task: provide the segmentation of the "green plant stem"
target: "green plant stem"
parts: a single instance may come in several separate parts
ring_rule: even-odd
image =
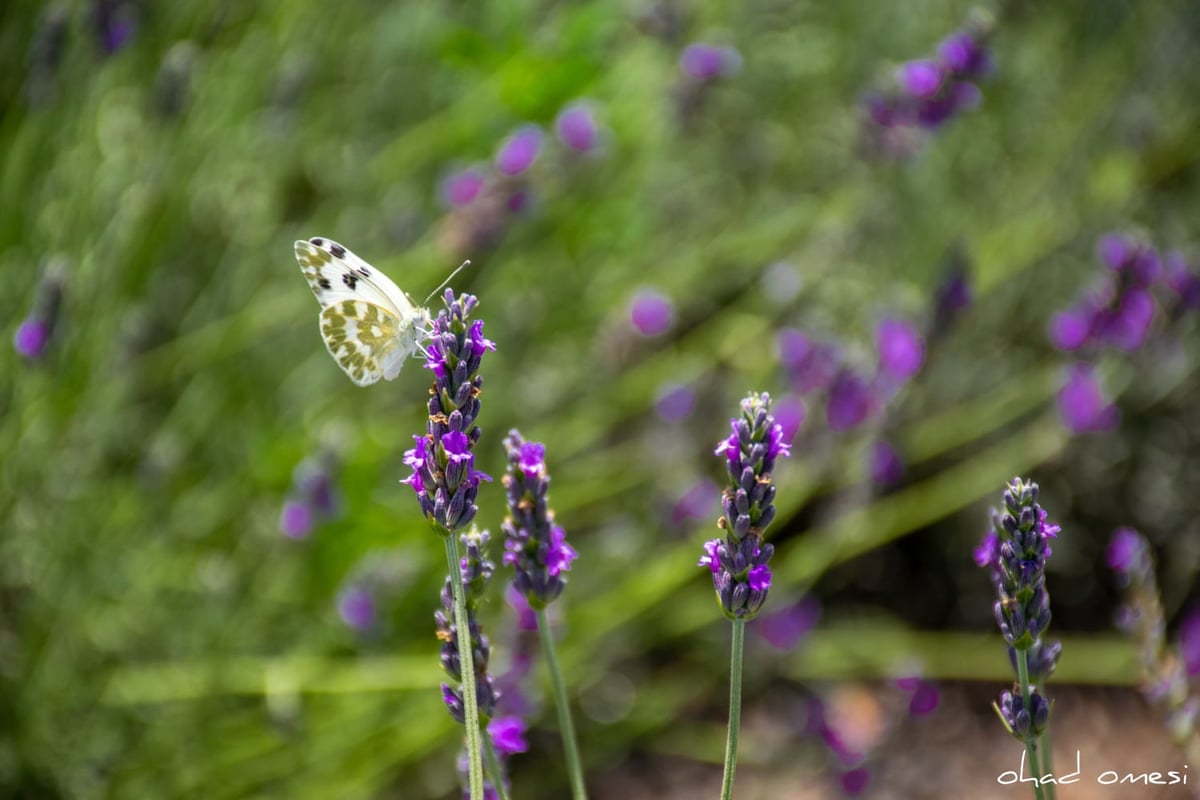
[[[732,625],[729,719],[721,800],[731,800],[735,773],[740,723],[741,691],[745,619],[734,619]]]
[[[1039,739],[1038,743],[1042,759],[1042,765],[1046,773],[1054,773],[1052,754],[1052,743],[1050,737],[1050,727],[1048,723],[1045,731]],[[1056,800],[1056,783],[1047,784],[1046,791],[1047,800]],[[1045,699],[1045,679],[1039,679],[1036,683],[1037,689]],[[1054,709],[1051,705],[1051,717]]]
[[[560,728],[570,781],[574,800],[586,800],[586,793],[572,718],[569,706],[567,693],[558,662],[552,634],[545,608],[536,609],[538,628],[542,649],[545,655],[553,687]]]
[[[1031,734],[1024,738],[1031,775],[1035,777],[1033,784],[1036,800],[1047,800],[1039,779],[1045,774],[1040,770],[1037,755],[1037,738]],[[1029,712],[1032,725],[1032,714],[1031,695],[1028,672],[1027,657],[1027,650],[1016,650],[1016,657],[1018,677],[1024,708],[1028,714]]]
[[[471,798],[484,798],[480,729],[473,653],[461,567],[461,560],[457,537],[453,532],[443,533],[454,604],[456,633],[462,679],[462,690],[464,705],[464,725],[466,732],[466,744],[468,756],[468,783]]]
[[[505,783],[503,770],[491,738],[485,733],[483,739],[487,764],[487,769],[499,800],[509,800]]]

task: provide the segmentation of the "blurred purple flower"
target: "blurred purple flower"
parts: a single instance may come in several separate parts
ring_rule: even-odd
[[[928,681],[920,680],[911,694],[909,705],[909,713],[914,716],[925,716],[935,711],[939,703],[939,692],[936,685]]]
[[[530,168],[540,153],[543,140],[542,130],[537,125],[524,125],[515,131],[501,143],[495,158],[496,167],[502,173],[509,176],[516,176]]]
[[[815,390],[827,388],[833,381],[838,369],[840,357],[836,347],[830,343],[812,340],[801,331],[785,327],[777,336],[777,348],[781,362],[791,377],[793,389],[802,395]]]
[[[667,296],[653,289],[641,289],[633,296],[629,309],[631,323],[640,334],[649,337],[655,337],[664,334],[672,327],[674,320],[674,306]]]
[[[1167,254],[1164,259],[1165,282],[1179,297],[1179,308],[1186,310],[1193,310],[1200,309],[1200,276],[1192,271],[1182,253],[1174,251]]]
[[[339,615],[346,625],[358,631],[364,631],[369,629],[373,626],[375,619],[375,604],[371,593],[361,586],[352,585],[341,592],[338,599],[338,607]]]
[[[679,423],[691,415],[695,404],[695,391],[688,384],[672,383],[664,383],[659,387],[655,401],[655,410],[660,419],[669,423]]]
[[[1060,350],[1071,352],[1080,348],[1086,343],[1090,333],[1091,322],[1090,317],[1085,311],[1071,309],[1055,314],[1050,323],[1049,330],[1050,339],[1053,345]]]
[[[900,481],[904,472],[904,465],[897,452],[891,444],[881,439],[873,443],[870,453],[869,471],[871,479],[875,484],[882,486],[889,486]]]
[[[924,362],[925,352],[924,341],[914,325],[900,320],[886,319],[877,324],[875,335],[876,346],[878,351],[880,368],[886,373],[896,378],[903,379],[909,378],[919,370]]]
[[[520,631],[537,631],[537,618],[535,610],[530,606],[524,595],[511,584],[509,584],[505,594],[507,603],[517,612],[517,626]]]
[[[868,418],[872,412],[873,398],[867,382],[847,368],[838,373],[831,386],[827,404],[827,419],[830,429],[838,432],[848,430],[860,424]]]
[[[679,64],[681,69],[686,76],[697,81],[708,81],[718,77],[731,75],[740,69],[741,63],[740,53],[732,47],[720,47],[697,41],[687,46],[681,54]]]
[[[1109,233],[1100,237],[1097,243],[1097,253],[1102,262],[1113,269],[1122,269],[1131,260],[1137,249],[1136,245],[1127,235],[1116,233]]]
[[[990,70],[990,58],[986,50],[979,45],[974,36],[964,31],[956,31],[938,45],[938,56],[943,66],[951,73],[960,77],[982,77]]]
[[[1071,366],[1067,372],[1066,378],[1058,393],[1058,405],[1061,421],[1071,432],[1103,431],[1110,430],[1115,427],[1118,421],[1118,412],[1105,396],[1090,366],[1086,364],[1080,363]]]
[[[1106,562],[1109,568],[1120,573],[1130,573],[1138,564],[1139,556],[1143,550],[1143,540],[1136,530],[1128,527],[1121,527],[1115,531],[1106,551]]]
[[[556,118],[555,129],[557,136],[562,143],[573,150],[581,152],[588,152],[595,147],[599,133],[593,110],[588,103],[573,103],[562,110]]]
[[[868,768],[864,767],[860,767],[843,772],[841,776],[841,783],[843,792],[847,795],[857,795],[864,791],[868,787],[870,780],[870,772]]]
[[[440,186],[440,194],[444,203],[451,207],[463,207],[468,205],[480,195],[486,183],[486,174],[480,167],[472,166],[451,172],[442,179]]]
[[[100,44],[106,55],[112,55],[120,50],[131,40],[137,29],[137,4],[126,0],[93,0],[91,11],[91,21]]]
[[[528,751],[528,742],[525,735],[526,731],[526,725],[520,717],[513,715],[496,718],[487,724],[487,732],[491,737],[499,756],[503,757],[518,753],[522,753]]]
[[[288,500],[283,507],[280,519],[280,530],[286,537],[294,539],[302,539],[308,536],[313,526],[313,512],[308,503],[298,500]]]
[[[691,486],[678,500],[672,508],[671,517],[672,524],[678,526],[689,521],[709,519],[712,514],[717,511],[716,497],[719,493],[719,488],[711,481],[707,479],[701,479]]]
[[[751,623],[751,627],[774,648],[787,651],[796,647],[816,625],[821,615],[821,606],[818,600],[811,595],[807,595],[799,601],[791,605],[762,615]]]
[[[964,310],[969,307],[972,301],[971,291],[965,258],[960,254],[955,254],[934,293],[934,335],[944,331],[954,319]]]
[[[915,60],[907,62],[899,67],[896,72],[896,78],[903,91],[912,96],[921,99],[927,99],[933,97],[939,90],[945,77],[942,66],[934,60]]]
[[[775,401],[773,409],[776,420],[780,426],[784,442],[792,443],[806,417],[806,405],[802,399],[794,395],[785,395]]]
[[[1179,630],[1179,650],[1189,676],[1200,674],[1200,607],[1192,610],[1184,617]]]
[[[14,337],[14,347],[17,353],[30,361],[39,360],[45,351],[50,339],[50,326],[43,320],[31,317],[23,321],[16,330]]]

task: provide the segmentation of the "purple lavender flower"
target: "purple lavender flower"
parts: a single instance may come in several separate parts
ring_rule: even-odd
[[[596,146],[599,136],[599,129],[591,106],[583,102],[577,102],[566,107],[558,115],[555,122],[555,133],[562,143],[573,150],[585,153],[590,151]]]
[[[456,170],[446,175],[441,181],[439,193],[444,203],[450,207],[462,207],[470,205],[483,191],[486,181],[486,175],[482,168],[475,166]]]
[[[476,609],[494,572],[494,565],[487,557],[486,551],[490,536],[487,531],[459,535],[465,554],[461,559],[468,625],[471,644],[480,722],[484,724],[493,716],[499,696],[493,678],[487,673],[491,647],[476,618]],[[450,713],[459,724],[464,724],[465,705],[463,701],[461,660],[458,645],[458,629],[454,621],[454,604],[451,580],[447,577],[441,593],[442,608],[434,614],[438,638],[441,643],[441,665],[450,679],[459,685],[442,684],[443,699]]]
[[[14,348],[19,355],[30,361],[40,360],[46,353],[51,343],[57,326],[64,293],[64,281],[57,266],[51,266],[38,284],[32,308],[29,314],[20,324],[14,334],[13,342]]]
[[[688,488],[672,507],[671,520],[673,525],[679,526],[689,521],[707,519],[717,506],[713,496],[718,492],[718,486],[706,478],[698,481]]]
[[[773,545],[762,543],[764,532],[775,516],[775,488],[770,478],[777,458],[790,455],[790,446],[785,439],[782,428],[771,413],[771,402],[769,394],[751,394],[741,402],[741,417],[731,419],[732,434],[718,444],[714,454],[724,459],[727,472],[727,485],[722,494],[722,514],[718,526],[726,532],[725,537],[706,542],[699,566],[709,567],[718,601],[725,615],[731,619],[752,619],[764,605],[771,579],[768,563],[773,553]]]
[[[750,626],[773,647],[779,650],[788,651],[794,649],[816,625],[821,615],[821,606],[818,600],[811,595],[807,595],[799,601],[783,608],[760,615]]]
[[[831,387],[827,403],[827,421],[831,430],[840,432],[853,428],[865,421],[874,410],[874,400],[869,386],[866,381],[848,369],[843,369],[836,376]]]
[[[1053,315],[1049,328],[1049,334],[1052,344],[1061,351],[1071,352],[1080,349],[1088,341],[1091,327],[1091,319],[1087,312],[1081,309],[1069,309]]]
[[[1038,504],[1038,484],[1018,478],[1013,478],[1004,494],[1004,512],[993,512],[993,531],[976,553],[976,561],[987,565],[998,596],[993,608],[995,618],[1015,664],[1019,658],[1031,666],[1027,676],[1046,677],[1053,671],[1061,649],[1057,643],[1041,638],[1051,619],[1048,593],[1045,586],[1045,564],[1051,550],[1049,542],[1059,534],[1061,528],[1048,522],[1046,511]],[[1024,741],[1041,735],[1048,717],[1049,705],[1032,684],[1026,686],[1016,685],[1013,692],[1003,692],[998,707],[1010,733]]]
[[[14,349],[23,357],[34,362],[42,357],[50,340],[50,329],[44,320],[30,318],[23,321],[19,326],[14,336]]]
[[[503,757],[518,753],[522,753],[528,751],[528,742],[525,736],[526,730],[526,725],[520,717],[513,715],[493,719],[487,726],[487,730],[492,739],[498,754]]]
[[[351,585],[341,592],[338,599],[338,614],[346,625],[358,631],[367,631],[374,625],[376,612],[374,599],[369,591],[364,587],[356,585]]]
[[[655,399],[655,410],[660,419],[669,423],[678,423],[688,418],[691,414],[695,405],[696,394],[693,388],[687,384],[667,383],[660,386]]]
[[[837,376],[840,363],[840,355],[836,346],[832,343],[812,340],[802,332],[795,329],[786,328],[781,330],[777,338],[777,349],[781,361],[790,376],[793,389],[801,395],[829,387]]]
[[[1106,398],[1090,366],[1086,364],[1081,363],[1070,366],[1066,378],[1058,393],[1057,400],[1060,417],[1065,427],[1075,433],[1110,430],[1117,425],[1119,417],[1118,411]]]
[[[684,75],[693,80],[700,82],[707,82],[719,77],[731,75],[739,70],[741,65],[741,54],[733,47],[720,47],[697,41],[687,46],[681,54],[679,64]]]
[[[939,704],[940,694],[935,683],[924,680],[918,680],[917,684],[911,692],[909,704],[909,713],[913,716],[925,716],[934,712]]]
[[[901,320],[885,319],[876,326],[875,337],[880,369],[886,374],[897,379],[905,380],[911,377],[921,368],[925,357],[925,344],[915,326]]]
[[[123,48],[135,34],[137,27],[137,4],[128,0],[93,0],[91,11],[91,22],[100,45],[106,55],[114,54]]]
[[[961,252],[955,252],[951,257],[944,274],[934,293],[934,317],[931,336],[937,336],[946,331],[955,318],[971,305],[972,294],[966,258]]]
[[[942,85],[945,75],[942,65],[932,60],[915,60],[904,64],[896,71],[896,78],[903,91],[916,98],[923,99],[928,99],[936,95]]]
[[[660,292],[652,289],[641,289],[633,296],[629,309],[630,320],[636,331],[647,337],[655,337],[664,334],[672,327],[674,320],[674,307],[670,299]]]
[[[1119,573],[1127,576],[1135,570],[1144,568],[1143,560],[1147,553],[1144,545],[1144,541],[1137,531],[1128,527],[1121,527],[1115,531],[1106,552],[1106,562],[1109,568]]]
[[[784,441],[791,443],[797,434],[806,417],[807,408],[802,398],[793,395],[785,395],[774,402],[773,407],[773,413],[783,432]]]
[[[940,62],[949,73],[961,78],[973,78],[985,76],[990,67],[990,58],[987,51],[983,48],[972,34],[965,31],[956,31],[938,45],[938,55]]]
[[[473,449],[481,434],[476,422],[480,408],[479,394],[483,383],[479,370],[484,352],[495,349],[495,344],[482,335],[483,320],[468,321],[478,299],[467,293],[456,300],[452,290],[447,289],[443,298],[446,307],[433,322],[425,365],[435,376],[428,407],[429,412],[426,435],[414,436],[415,446],[404,453],[404,463],[412,469],[412,474],[401,482],[413,487],[425,517],[443,536],[470,525],[478,510],[475,501],[480,480],[491,480],[490,476],[475,469]]]
[[[871,775],[869,769],[865,767],[858,767],[846,771],[841,774],[840,780],[843,792],[849,796],[857,795],[865,791],[869,784]]]
[[[880,439],[873,444],[870,453],[869,473],[872,481],[879,486],[889,486],[899,482],[904,475],[904,465],[899,455],[893,446],[885,440]]]
[[[311,533],[314,523],[312,508],[305,502],[295,499],[290,499],[285,502],[281,511],[279,527],[282,533],[290,539],[304,539]]]
[[[1183,254],[1173,250],[1164,257],[1164,264],[1165,282],[1172,291],[1178,295],[1177,314],[1184,311],[1200,309],[1200,276],[1191,270]]]
[[[1180,626],[1179,635],[1179,649],[1184,662],[1187,674],[1193,676],[1200,673],[1200,609],[1193,608],[1185,617]]]
[[[337,469],[337,460],[331,451],[326,450],[299,463],[294,470],[292,488],[281,510],[279,527],[282,533],[290,539],[305,539],[318,523],[334,518],[339,513],[340,497],[335,484],[335,473]]]
[[[526,442],[515,428],[504,441],[509,461],[508,470],[503,480],[507,495],[509,513],[501,525],[506,538],[503,563],[514,568],[513,585],[534,609],[543,609],[560,595],[567,581],[566,573],[579,554],[566,542],[565,531],[555,523],[553,510],[548,507],[547,496],[550,481],[544,460],[545,448],[540,443]]]
[[[524,125],[515,131],[501,143],[495,158],[496,168],[506,176],[515,176],[524,172],[532,166],[541,151],[544,136],[541,128],[535,125]]]

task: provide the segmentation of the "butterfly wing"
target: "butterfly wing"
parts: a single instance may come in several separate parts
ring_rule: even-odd
[[[383,306],[363,300],[342,300],[329,305],[320,312],[320,330],[329,352],[355,384],[365,387],[382,379],[391,380],[397,376],[405,362],[416,350],[416,340],[411,334],[413,321],[399,318]]]
[[[404,363],[418,348],[429,318],[427,310],[417,308],[402,290],[385,275],[336,242],[319,237],[306,241],[295,242],[295,252],[303,274],[322,307],[320,315],[320,330],[327,347],[336,361],[357,385],[364,386],[377,382],[381,378],[391,380],[399,373]]]

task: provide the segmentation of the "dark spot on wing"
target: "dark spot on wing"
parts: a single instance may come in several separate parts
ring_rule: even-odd
[[[323,277],[318,280],[318,285],[323,289],[328,290],[332,289],[330,281],[326,278]]]
[[[369,277],[370,273],[369,269],[365,267],[359,267],[358,272],[364,277]]]
[[[352,273],[348,272],[343,275],[343,281],[351,290],[355,289],[358,277]]]
[[[313,237],[315,238],[310,239],[310,243],[318,247],[323,246],[324,242],[323,238],[317,237]]]
[[[337,258],[341,259],[345,257],[347,252],[345,248],[339,245],[335,244],[330,244],[330,252]]]

